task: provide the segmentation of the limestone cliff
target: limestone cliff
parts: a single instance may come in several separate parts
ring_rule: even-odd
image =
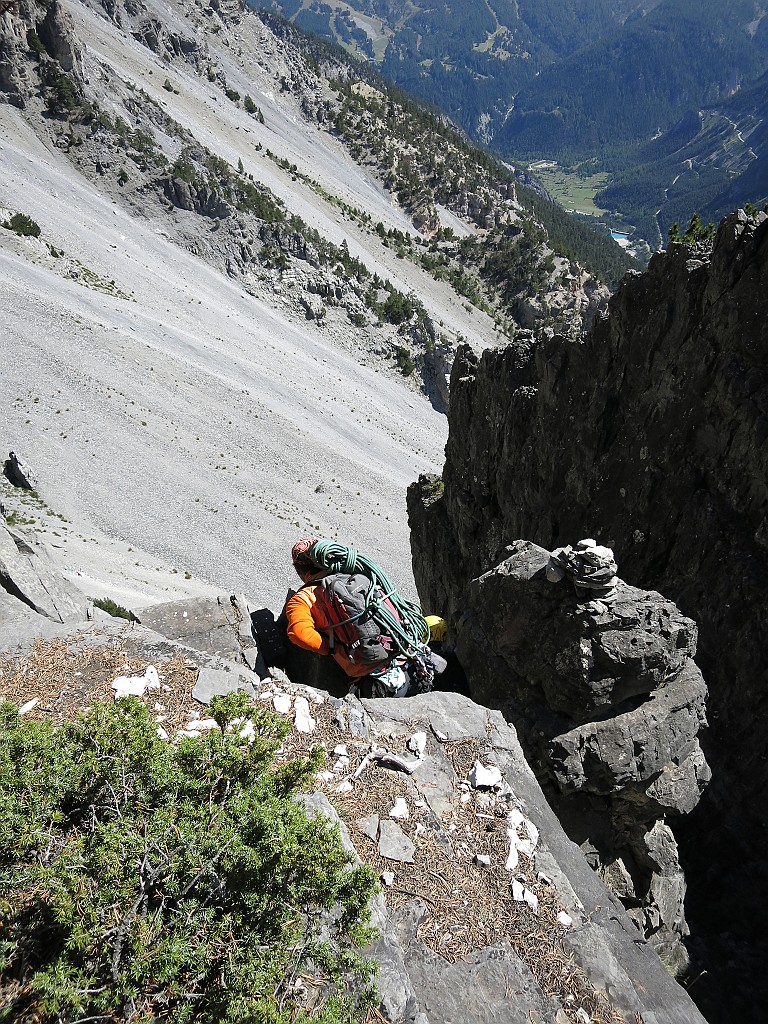
[[[22,109],[31,95],[41,84],[55,89],[61,72],[78,72],[81,52],[73,39],[71,21],[57,0],[19,0],[15,3],[0,3],[0,102],[4,99]]]
[[[702,926],[722,927],[723,914],[736,934],[750,936],[749,919],[758,922],[768,890],[760,852],[764,846],[768,744],[765,726],[768,664],[764,641],[768,600],[765,582],[768,565],[768,287],[768,217],[750,219],[741,211],[722,221],[711,253],[677,244],[653,258],[645,275],[627,275],[603,316],[581,343],[555,338],[527,348],[485,353],[479,361],[465,351],[452,371],[450,433],[443,481],[424,481],[410,492],[414,566],[423,601],[456,621],[465,603],[467,584],[504,558],[505,544],[524,536],[548,548],[589,535],[614,548],[623,576],[634,584],[659,590],[699,623],[698,661],[711,688],[712,732],[706,749],[715,778],[693,827],[683,856],[713,881],[731,860],[735,846],[746,860],[747,891],[735,883],[720,896],[708,886],[706,907],[696,890],[706,876],[689,877]]]

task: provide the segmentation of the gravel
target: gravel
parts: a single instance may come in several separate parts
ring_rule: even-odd
[[[288,553],[295,537],[308,532],[354,544],[382,563],[402,590],[413,594],[404,490],[422,471],[440,471],[447,430],[445,418],[392,371],[360,364],[354,356],[355,337],[349,325],[316,326],[297,314],[289,296],[248,296],[240,284],[170,242],[159,218],[136,218],[80,175],[60,150],[43,144],[14,107],[0,106],[0,206],[30,214],[43,229],[37,241],[0,230],[0,307],[3,311],[0,443],[32,464],[45,502],[71,522],[40,516],[56,559],[90,595],[123,597],[131,608],[191,593],[243,590],[256,601],[278,608],[294,579]],[[224,55],[266,113],[263,127],[190,69],[167,64],[85,8],[71,3],[79,36],[88,40],[85,61],[91,82],[107,78],[100,61],[147,90],[204,143],[275,188],[292,210],[337,242],[345,238],[371,269],[417,291],[436,319],[470,337],[480,323],[446,290],[392,253],[252,148],[259,132],[275,153],[288,156],[327,188],[391,226],[404,227],[404,219],[378,185],[345,157],[334,141],[302,123],[290,97],[271,92],[267,70],[257,68],[261,24],[248,17],[239,31],[255,55],[251,62],[230,51]],[[177,96],[161,89],[166,76],[180,89]],[[65,255],[52,257],[48,243]]]

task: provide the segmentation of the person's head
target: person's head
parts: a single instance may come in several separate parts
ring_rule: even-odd
[[[428,615],[425,620],[430,630],[430,642],[444,642],[447,638],[447,624],[443,618],[435,615]]]
[[[292,549],[292,559],[294,567],[301,579],[305,582],[315,574],[320,571],[320,568],[311,556],[312,549],[317,542],[317,538],[305,537],[296,542]]]

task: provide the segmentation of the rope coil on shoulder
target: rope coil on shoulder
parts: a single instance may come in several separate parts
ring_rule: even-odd
[[[348,547],[332,541],[319,540],[312,547],[311,558],[319,566],[332,573],[363,574],[374,584],[366,597],[366,608],[380,627],[392,638],[402,654],[411,657],[430,640],[430,630],[418,604],[404,598],[398,593],[385,573],[374,561],[359,553],[355,547]],[[397,618],[386,605],[387,600],[397,612]]]

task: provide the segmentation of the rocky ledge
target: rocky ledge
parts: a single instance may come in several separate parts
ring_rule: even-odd
[[[577,342],[555,337],[525,349],[510,347],[476,357],[465,349],[456,361],[451,378],[450,432],[443,475],[414,488],[411,497],[414,571],[422,599],[454,621],[461,615],[466,585],[503,560],[508,539],[522,536],[549,548],[592,533],[614,550],[625,577],[641,587],[661,591],[700,626],[697,658],[711,690],[706,750],[714,775],[697,811],[677,829],[689,870],[689,913],[705,946],[698,948],[698,969],[707,968],[696,990],[703,1002],[723,1006],[724,1021],[734,1018],[733,993],[745,993],[737,1014],[747,1021],[766,1000],[755,988],[765,984],[757,965],[765,959],[764,920],[768,883],[763,852],[767,833],[768,733],[766,726],[768,525],[768,374],[768,216],[739,211],[722,220],[712,247],[675,244],[652,258],[647,273],[627,275],[589,334]],[[717,882],[734,862],[740,864],[727,887]]]
[[[527,763],[515,731],[500,714],[456,693],[434,693],[400,701],[338,698],[276,668],[266,669],[255,653],[249,602],[239,595],[158,606],[143,617],[159,630],[92,612],[98,621],[85,619],[85,598],[61,615],[44,615],[33,607],[31,579],[10,586],[11,572],[5,571],[0,642],[0,697],[16,702],[25,714],[63,720],[94,699],[110,700],[126,691],[147,702],[156,715],[159,735],[172,743],[217,727],[204,708],[214,693],[239,688],[292,720],[293,728],[283,748],[288,758],[318,743],[326,748],[326,768],[316,774],[316,793],[305,797],[310,808],[339,822],[345,842],[378,872],[383,886],[373,911],[381,935],[368,952],[379,962],[379,1014],[390,1024],[426,1024],[450,1020],[552,1024],[700,1024],[704,1020],[576,846],[566,836]],[[314,988],[306,989],[307,1009],[311,1011]],[[28,577],[35,575],[29,560],[22,566]],[[38,582],[48,590],[50,574]]]

